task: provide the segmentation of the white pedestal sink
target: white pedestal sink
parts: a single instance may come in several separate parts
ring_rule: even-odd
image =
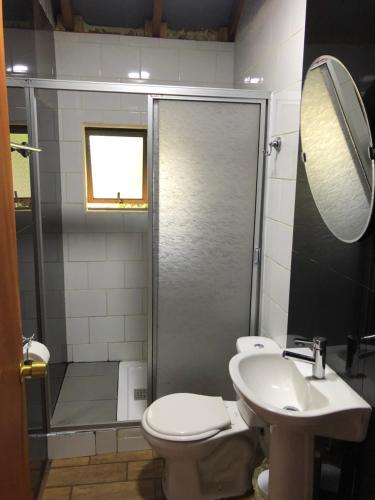
[[[312,366],[295,360],[283,359],[281,353],[269,353],[255,352],[238,354],[231,359],[229,366],[230,375],[241,403],[238,408],[242,413],[247,406],[259,417],[271,426],[269,500],[312,500],[313,491],[314,435],[359,442],[365,439],[371,411],[370,405],[345,383],[330,367],[326,366],[326,378],[321,380],[311,378]]]

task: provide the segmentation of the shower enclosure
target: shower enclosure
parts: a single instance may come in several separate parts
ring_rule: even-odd
[[[154,186],[152,250],[153,254],[153,286],[150,299],[153,303],[152,353],[153,368],[154,396],[158,397],[175,392],[188,392],[222,396],[231,400],[233,391],[227,369],[230,357],[235,354],[235,342],[238,337],[249,335],[251,326],[255,334],[257,310],[257,264],[254,260],[254,249],[259,248],[259,227],[257,227],[257,193],[261,193],[261,166],[264,123],[262,119],[262,103],[251,100],[166,97],[153,100],[154,156],[153,160]]]
[[[51,363],[47,383],[40,386],[45,411],[46,431],[135,425],[148,401],[172,392],[193,392],[234,397],[227,371],[228,361],[235,351],[235,338],[257,333],[260,266],[263,166],[268,93],[260,91],[177,87],[108,83],[9,78],[9,95],[16,94],[24,100],[24,118],[29,143],[43,150],[30,156],[32,214],[33,223],[29,226],[33,258],[28,260],[29,276],[21,275],[21,289],[26,281],[35,298],[35,312],[30,330],[51,350]],[[147,129],[148,206],[133,211],[118,207],[105,210],[91,209],[86,200],[86,162],[84,136],[87,127]],[[22,303],[22,312],[26,315],[27,305]]]

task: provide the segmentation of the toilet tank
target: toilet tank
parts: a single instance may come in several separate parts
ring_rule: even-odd
[[[280,348],[273,339],[267,337],[261,336],[247,336],[245,337],[241,337],[237,339],[236,343],[236,347],[237,353],[241,353],[255,349],[260,350],[264,352],[268,352],[273,353],[281,351]]]

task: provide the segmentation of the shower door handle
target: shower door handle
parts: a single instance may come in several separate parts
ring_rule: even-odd
[[[253,260],[254,264],[259,265],[261,261],[261,248],[258,247],[254,249],[254,255]]]
[[[19,152],[22,156],[27,157],[33,152],[38,152],[38,153],[42,151],[42,149],[30,146],[26,143],[19,144],[15,143],[10,143],[11,151],[11,152],[15,151]]]

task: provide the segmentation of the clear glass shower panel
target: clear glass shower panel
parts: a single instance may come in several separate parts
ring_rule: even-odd
[[[258,103],[212,102],[193,100],[159,100],[154,120],[155,134],[155,145],[159,150],[154,161],[154,233],[153,237],[154,273],[154,366],[156,373],[154,398],[173,392],[192,392],[234,398],[227,364],[235,351],[236,338],[249,335],[253,252],[261,110]]]

